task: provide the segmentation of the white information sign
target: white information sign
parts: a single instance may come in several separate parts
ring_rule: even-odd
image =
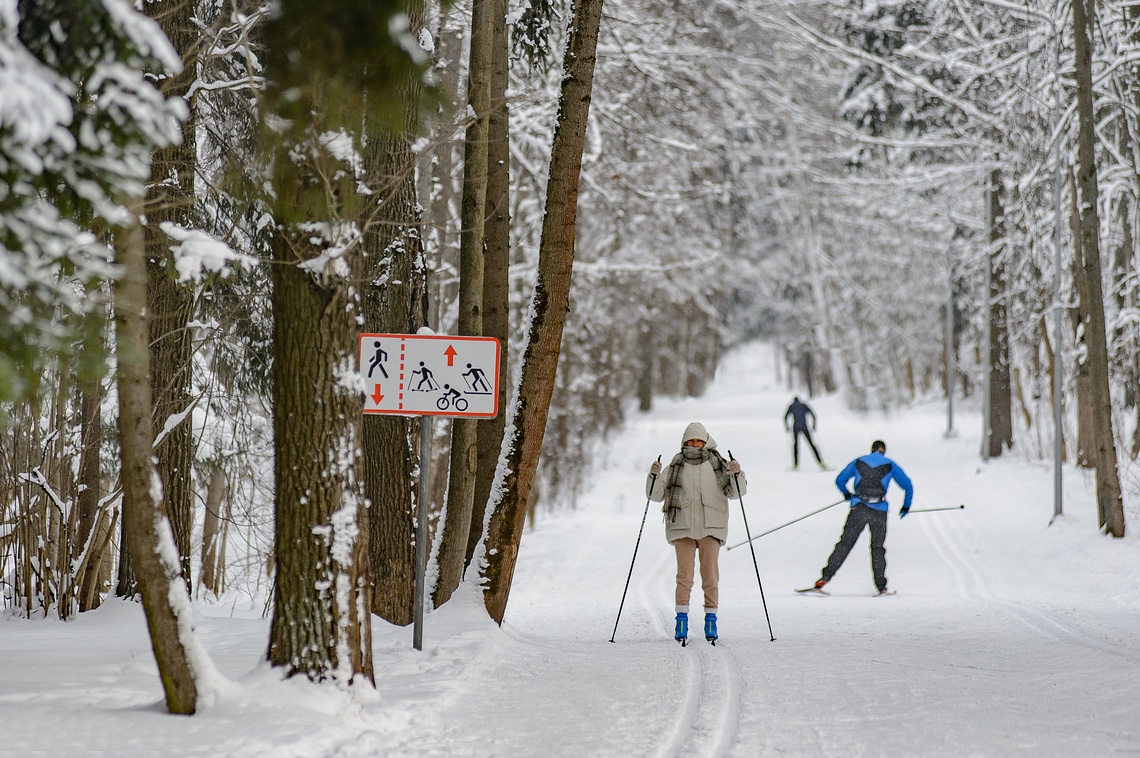
[[[500,348],[498,339],[486,337],[405,334],[361,334],[359,340],[359,372],[368,393],[363,412],[412,416],[453,416],[491,418],[497,416]]]

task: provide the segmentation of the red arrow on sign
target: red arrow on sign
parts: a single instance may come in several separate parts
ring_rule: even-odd
[[[374,400],[375,404],[379,405],[384,396],[381,391],[381,387],[380,383],[375,385],[375,390],[371,397]]]
[[[454,363],[454,359],[457,354],[457,352],[452,345],[449,345],[445,353],[447,357],[447,366],[453,366]]]

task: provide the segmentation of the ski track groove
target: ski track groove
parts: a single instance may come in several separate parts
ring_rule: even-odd
[[[1105,644],[1076,627],[1057,618],[1055,614],[1027,604],[998,597],[990,589],[982,573],[964,551],[953,531],[944,522],[931,520],[923,522],[923,530],[934,549],[954,574],[959,593],[965,599],[981,599],[1045,638],[1057,642],[1074,644],[1125,659],[1133,663],[1140,663],[1140,659]]]
[[[674,651],[686,656],[684,691],[674,728],[657,752],[658,756],[698,755],[719,758],[727,756],[735,739],[740,719],[742,680],[740,668],[731,652],[720,644],[713,646],[703,640],[703,611],[695,628],[690,620],[690,635],[687,647]],[[657,577],[668,574],[674,556],[671,549],[659,553],[648,578],[639,582],[639,600],[663,636],[670,640],[673,631],[667,614],[663,615],[660,609],[674,607],[673,582],[660,581]],[[655,599],[650,599],[647,585],[652,585]],[[694,627],[698,633],[694,639]]]

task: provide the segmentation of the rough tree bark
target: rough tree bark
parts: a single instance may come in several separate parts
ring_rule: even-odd
[[[159,436],[171,418],[181,417],[177,424],[168,429],[155,449],[163,486],[164,502],[180,555],[182,573],[189,591],[191,584],[191,537],[193,528],[194,500],[192,473],[193,451],[193,430],[187,411],[192,404],[192,340],[188,324],[195,308],[192,288],[177,281],[170,251],[171,240],[159,227],[166,221],[184,227],[192,226],[195,171],[197,161],[196,114],[192,106],[189,117],[182,123],[182,143],[157,150],[152,158],[152,181],[148,188],[144,228],[148,276],[148,303],[155,434]],[[197,75],[196,53],[202,35],[195,21],[195,4],[189,0],[146,4],[184,62],[181,73],[163,79],[160,89],[164,96],[185,98],[192,105],[188,92]]]
[[[426,321],[426,269],[415,183],[415,155],[411,148],[417,130],[420,89],[419,79],[409,79],[397,92],[404,112],[402,129],[387,129],[378,124],[369,124],[365,151],[366,183],[376,189],[377,205],[367,207],[363,226],[368,268],[364,293],[365,331],[376,333],[415,333]],[[363,458],[365,491],[370,503],[368,520],[373,612],[393,624],[406,625],[413,621],[415,574],[415,507],[413,491],[416,441],[412,420],[401,416],[367,414],[363,420]],[[413,33],[422,25],[422,2],[408,8]]]
[[[482,576],[485,581],[484,600],[489,614],[497,623],[502,624],[527,513],[526,506],[534,480],[555,380],[563,330],[569,305],[579,182],[592,89],[596,50],[603,0],[578,0],[572,4],[570,29],[551,153],[551,162],[541,237],[538,270],[513,419],[504,444],[508,451],[496,477],[502,484],[490,505],[493,509],[486,540]]]
[[[1071,4],[1073,14],[1078,125],[1077,162],[1078,209],[1080,218],[1081,284],[1083,325],[1086,342],[1095,437],[1093,444],[1097,478],[1097,500],[1102,519],[1101,526],[1114,537],[1124,537],[1125,525],[1113,430],[1100,251],[1099,228],[1099,191],[1095,160],[1096,126],[1093,99],[1092,47],[1095,0],[1074,0]]]
[[[288,676],[303,674],[315,682],[333,678],[351,683],[359,673],[373,681],[365,515],[365,498],[360,475],[362,395],[340,378],[355,371],[358,333],[356,283],[359,279],[360,252],[347,254],[345,263],[356,271],[346,277],[312,272],[301,266],[321,256],[322,249],[310,244],[311,234],[279,230],[275,242],[273,273],[274,350],[275,520],[275,557],[274,604],[268,660],[286,670]],[[326,166],[308,173],[312,176],[333,176]]]

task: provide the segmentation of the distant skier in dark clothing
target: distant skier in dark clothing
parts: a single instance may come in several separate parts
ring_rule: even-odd
[[[798,469],[799,459],[799,439],[802,434],[810,446],[820,468],[826,468],[810,433],[816,429],[816,417],[810,406],[800,401],[797,395],[787,410],[784,419],[785,429],[788,430],[788,420],[790,416],[793,420],[792,430],[793,434],[793,458],[794,468]],[[809,431],[807,419],[811,415],[811,431]]]
[[[850,503],[851,507],[842,535],[831,554],[819,580],[811,587],[801,591],[822,591],[843,563],[865,526],[869,526],[871,537],[870,552],[875,584],[879,595],[889,594],[887,590],[885,543],[887,529],[888,507],[886,491],[893,480],[905,491],[904,501],[899,513],[900,519],[905,517],[909,511],[913,497],[912,482],[899,465],[885,456],[886,446],[882,440],[872,442],[870,454],[855,459],[836,477],[836,485]],[[847,489],[847,483],[853,479],[854,492]]]

